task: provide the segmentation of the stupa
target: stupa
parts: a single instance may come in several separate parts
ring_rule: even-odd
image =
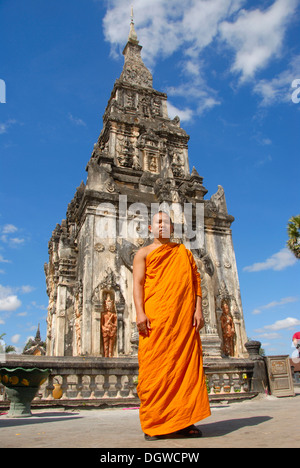
[[[154,89],[152,75],[142,59],[140,46],[132,18],[128,40],[123,52],[125,60],[120,78],[116,80],[103,117],[103,128],[87,165],[87,181],[81,183],[67,209],[66,218],[54,229],[49,244],[49,262],[45,264],[45,271],[49,301],[47,321],[47,340],[46,355],[51,356],[88,356],[113,357],[136,356],[138,344],[135,311],[132,295],[132,262],[136,250],[151,241],[147,227],[151,220],[151,213],[159,206],[169,211],[175,226],[174,241],[183,243],[192,251],[202,278],[203,306],[205,326],[201,332],[204,355],[212,359],[248,356],[244,345],[247,341],[231,227],[234,218],[228,214],[224,191],[221,184],[209,200],[204,198],[207,192],[195,167],[190,171],[188,153],[189,136],[181,127],[179,118],[168,118],[167,95]]]

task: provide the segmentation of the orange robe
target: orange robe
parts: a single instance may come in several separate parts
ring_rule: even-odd
[[[162,245],[148,254],[146,258],[146,270],[144,290],[144,304],[145,312],[151,323],[151,330],[147,336],[140,335],[139,342],[139,373],[137,390],[140,400],[140,419],[143,432],[151,436],[168,434],[184,428],[209,416],[210,410],[202,359],[202,351],[200,337],[193,326],[193,317],[195,309],[196,295],[201,296],[200,276],[191,252],[182,244],[170,243]]]

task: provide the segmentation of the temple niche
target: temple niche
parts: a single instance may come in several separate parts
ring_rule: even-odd
[[[138,337],[132,291],[132,264],[135,251],[151,241],[148,231],[152,207],[168,207],[175,227],[173,241],[185,244],[192,252],[201,275],[205,326],[201,332],[204,356],[214,359],[247,357],[244,345],[247,342],[231,228],[234,218],[228,214],[224,190],[222,185],[209,199],[201,177],[195,167],[190,172],[188,152],[189,135],[180,127],[180,118],[169,119],[167,108],[167,95],[154,89],[152,75],[143,62],[139,42],[132,21],[128,41],[124,50],[124,65],[120,78],[116,80],[103,116],[103,127],[87,165],[87,181],[81,183],[67,208],[66,219],[56,226],[49,242],[49,262],[44,265],[49,299],[47,322],[47,339],[46,354],[50,356],[95,356],[107,359],[138,355]],[[201,241],[195,243],[186,229],[187,224]],[[185,210],[186,205],[192,209],[190,219]]]
[[[104,301],[104,305],[103,310],[101,314],[101,329],[103,350],[102,353],[104,357],[114,357],[114,350],[117,332],[117,318],[115,305],[114,300],[110,297],[115,293],[112,291],[107,291],[106,294],[106,298]]]

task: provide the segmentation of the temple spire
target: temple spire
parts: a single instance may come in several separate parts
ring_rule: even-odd
[[[128,38],[128,41],[135,44],[138,44],[139,42],[134,26],[134,22],[133,20],[134,16],[133,12],[133,8],[131,5],[131,17],[130,30]]]
[[[151,72],[147,68],[143,62],[141,55],[142,46],[139,43],[136,32],[134,26],[134,22],[133,7],[131,7],[131,17],[130,30],[127,43],[123,51],[123,54],[125,58],[123,70],[120,77],[120,80],[132,85],[136,85],[149,88],[152,88],[153,84],[153,80]]]

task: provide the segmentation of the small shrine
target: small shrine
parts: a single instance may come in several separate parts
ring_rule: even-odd
[[[46,354],[46,342],[45,342],[41,340],[40,329],[40,324],[38,324],[36,335],[34,339],[29,339],[24,349],[23,354],[25,355],[42,356]]]

